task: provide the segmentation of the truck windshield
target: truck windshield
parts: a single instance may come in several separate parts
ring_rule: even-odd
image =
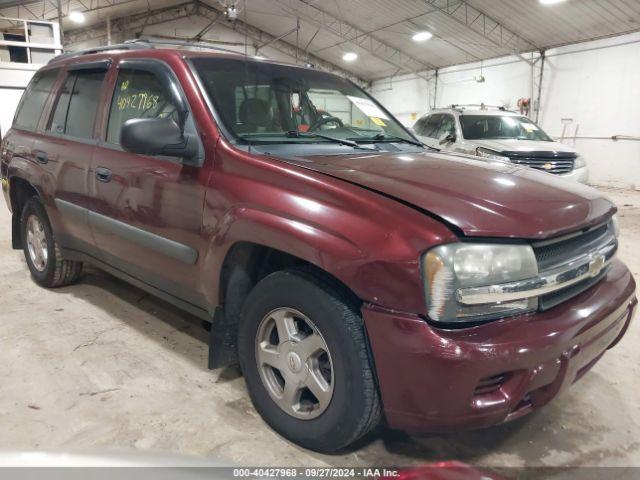
[[[385,109],[353,83],[338,76],[316,70],[249,60],[196,57],[192,61],[220,119],[228,131],[240,141],[253,144],[274,143],[307,143],[330,142],[336,139],[358,142],[417,142]]]
[[[488,139],[509,139],[543,141],[553,141],[543,130],[529,119],[523,116],[495,115],[460,115],[460,121],[464,138],[469,140]]]

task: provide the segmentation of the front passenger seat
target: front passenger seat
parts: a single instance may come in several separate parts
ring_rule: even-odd
[[[270,131],[273,123],[273,111],[269,103],[264,100],[257,98],[250,98],[243,101],[239,110],[239,117],[241,124],[239,129],[244,133],[257,133]]]

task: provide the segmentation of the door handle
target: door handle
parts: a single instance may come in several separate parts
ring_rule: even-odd
[[[47,164],[49,160],[47,154],[44,152],[39,151],[35,153],[35,159],[38,163],[43,164]]]
[[[112,172],[108,169],[103,167],[100,167],[96,168],[95,173],[97,180],[106,183],[110,181],[112,176]]]

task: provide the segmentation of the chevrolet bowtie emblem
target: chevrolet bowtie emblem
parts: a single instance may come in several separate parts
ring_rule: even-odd
[[[589,267],[588,272],[591,277],[594,277],[600,273],[600,272],[603,268],[605,264],[605,258],[603,255],[599,255],[599,256],[595,258],[589,262]]]
[[[551,163],[547,163],[543,165],[543,167],[545,170],[549,170],[553,167]]]

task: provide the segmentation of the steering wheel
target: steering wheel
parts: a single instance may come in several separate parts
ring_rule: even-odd
[[[309,127],[308,131],[312,131],[318,129],[319,127],[328,123],[336,123],[340,128],[345,127],[341,119],[337,117],[333,116],[327,116],[325,117],[321,117],[317,120]]]

